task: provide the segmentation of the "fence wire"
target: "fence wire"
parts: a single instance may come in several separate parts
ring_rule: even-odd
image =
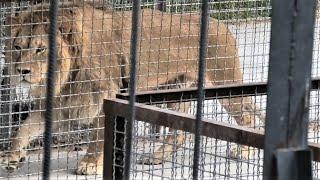
[[[59,21],[67,25],[59,29],[62,40],[58,39],[58,50],[66,49],[69,54],[58,60],[70,65],[70,69],[60,69],[56,88],[63,87],[61,93],[55,93],[55,118],[52,144],[51,171],[51,179],[103,179],[95,173],[102,170],[102,163],[103,122],[105,117],[102,111],[103,98],[114,98],[116,93],[127,92],[129,81],[130,42],[132,1],[90,0],[86,6],[80,0],[61,1],[60,16],[68,16]],[[46,65],[38,65],[46,61],[46,47],[40,46],[44,44],[48,34],[35,31],[37,27],[41,27],[48,23],[45,12],[35,16],[39,12],[48,10],[47,6],[39,1],[23,1],[19,3],[12,1],[8,3],[1,3],[0,12],[0,56],[1,84],[0,133],[1,163],[0,179],[33,179],[41,177],[43,138],[40,128],[44,122],[27,122],[31,114],[43,114],[45,94],[43,90],[44,84],[36,85],[21,81],[21,75],[17,72],[16,67],[25,67],[19,70],[30,70],[31,82],[46,76]],[[188,80],[197,80],[200,19],[201,0],[164,0],[154,1],[142,1],[141,30],[138,51],[140,61],[137,74],[137,91],[170,89],[196,87],[196,83]],[[207,62],[213,62],[205,72],[213,77],[205,86],[262,82],[267,82],[270,30],[270,15],[271,9],[269,0],[251,0],[229,1],[208,1],[210,18],[208,35],[214,40],[209,48],[216,48],[220,53],[207,58]],[[192,179],[194,135],[190,133],[165,127],[161,127],[146,123],[134,121],[130,179]],[[262,171],[263,151],[256,148],[244,146],[231,142],[203,136],[200,144],[199,179],[262,179]],[[266,101],[266,95],[253,94],[249,97],[217,97],[204,102],[202,118],[211,119],[237,125],[263,130]],[[313,90],[310,99],[310,116],[309,141],[319,143],[319,91]],[[171,102],[164,99],[156,102],[151,99],[147,104],[194,115],[196,108],[196,102]],[[319,77],[319,21],[316,20],[314,47],[313,78]],[[18,16],[24,13],[32,14],[30,19],[16,23],[7,20],[9,16]],[[319,163],[313,162],[314,177],[319,179]],[[164,146],[170,148],[162,150],[157,159],[153,157]],[[221,31],[214,31],[209,27],[228,28]],[[20,142],[19,149],[12,149],[15,142]],[[16,136],[21,129],[25,129],[23,136]],[[83,157],[89,158],[91,163],[84,163]],[[236,49],[233,53],[224,53],[229,49]],[[40,89],[37,93],[32,93],[29,89]],[[23,27],[23,31],[15,32],[14,29]],[[116,132],[114,138],[119,134],[123,136],[125,132]],[[26,140],[28,144],[22,144],[20,140]],[[89,156],[85,156],[89,146]],[[117,167],[124,164],[112,164]],[[8,168],[15,172],[8,173]]]

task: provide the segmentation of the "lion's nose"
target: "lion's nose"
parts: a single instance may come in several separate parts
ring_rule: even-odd
[[[23,69],[17,68],[17,72],[22,75],[27,75],[31,73],[32,72],[28,69]]]

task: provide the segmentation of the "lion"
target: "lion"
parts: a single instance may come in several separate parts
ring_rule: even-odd
[[[129,81],[131,22],[131,11],[100,10],[86,3],[70,4],[59,4],[58,18],[57,41],[58,56],[57,61],[55,87],[53,122],[54,131],[61,131],[74,122],[78,122],[86,124],[93,123],[96,129],[92,136],[86,155],[80,162],[75,173],[86,175],[103,173],[103,164],[104,114],[102,110],[102,104],[104,99],[116,97],[116,93],[125,88]],[[44,115],[48,48],[48,37],[49,21],[48,4],[40,4],[18,14],[7,18],[6,23],[9,37],[6,42],[5,58],[10,74],[10,86],[19,89],[27,87],[29,95],[34,103],[34,107],[25,121],[11,138],[11,144],[8,152],[2,154],[0,161],[1,167],[10,172],[15,171],[27,158],[27,148],[30,142],[44,132]],[[138,91],[179,88],[184,88],[196,86],[198,61],[200,21],[200,16],[196,14],[172,14],[150,9],[142,9],[141,38],[139,44],[137,86]],[[243,80],[235,39],[225,24],[215,19],[210,18],[206,64],[205,86],[212,86],[236,83],[240,84]],[[220,100],[221,104],[235,119],[239,125],[247,125],[253,122],[253,114],[257,114],[256,108],[249,97],[239,97],[235,98],[227,98]],[[167,136],[164,144],[149,158],[145,158],[142,163],[159,164],[174,151],[173,136]],[[180,107],[178,103],[167,103],[168,108],[177,110],[181,112],[187,112],[188,107]],[[177,135],[176,140],[176,146],[181,145],[185,139],[184,135]]]

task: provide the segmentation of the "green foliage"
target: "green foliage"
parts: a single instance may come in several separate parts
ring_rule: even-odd
[[[229,2],[227,1],[223,3],[219,3],[213,4],[210,8],[218,11],[215,13],[213,13],[213,17],[220,19],[243,19],[261,17],[268,17],[271,15],[271,11],[270,6],[271,8],[270,1],[268,0],[263,0],[255,1],[249,0],[245,0],[243,1],[237,1]]]
[[[223,20],[232,19],[244,19],[262,17],[270,17],[271,13],[271,4],[270,0],[209,0],[209,8],[211,17]],[[201,5],[201,0],[164,0],[166,5],[166,12],[178,13],[195,12],[199,12]],[[123,9],[130,10],[132,6],[132,0],[112,0],[114,8],[119,9]],[[154,8],[154,1],[158,2],[162,0],[142,0],[142,5],[144,5],[144,8]]]
[[[211,16],[215,18],[223,20],[230,19],[243,19],[261,17],[269,17],[271,12],[270,7],[270,0],[235,0],[231,1],[223,0],[215,1],[209,1],[209,8]],[[167,0],[167,11],[172,12],[188,12],[199,11],[201,7],[200,8],[201,1],[197,0]]]

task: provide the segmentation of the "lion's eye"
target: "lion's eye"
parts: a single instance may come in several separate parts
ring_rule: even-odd
[[[36,53],[41,53],[45,52],[46,48],[44,47],[40,47],[36,49]]]
[[[21,46],[17,45],[14,46],[15,50],[21,51],[20,50],[22,49]]]

